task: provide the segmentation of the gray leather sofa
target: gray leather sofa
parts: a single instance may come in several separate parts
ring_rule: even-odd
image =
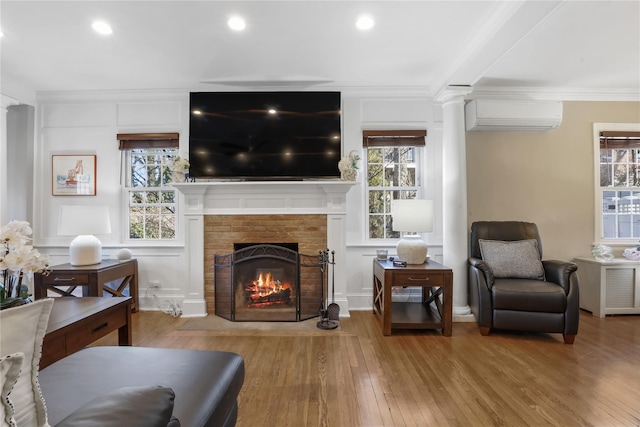
[[[103,426],[100,417],[108,416],[110,425],[129,426],[151,426],[151,422],[145,421],[145,413],[166,411],[175,418],[165,425],[171,426],[196,427],[227,427],[235,425],[238,411],[237,398],[244,381],[244,360],[240,355],[230,352],[120,346],[116,347],[101,346],[87,348],[64,358],[41,370],[39,374],[39,381],[46,404],[49,424],[69,426]],[[143,386],[161,386],[172,390],[175,396],[172,400],[168,393],[156,390],[155,394],[168,403],[153,406],[151,395],[145,405],[135,401],[129,392]],[[137,413],[142,417],[138,421],[130,418]],[[112,394],[117,390],[124,390],[119,394]],[[113,410],[104,409],[112,404]]]

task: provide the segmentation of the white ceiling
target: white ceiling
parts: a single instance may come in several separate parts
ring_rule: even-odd
[[[448,85],[472,85],[476,93],[522,92],[552,98],[640,100],[640,1],[235,1],[0,1],[2,94],[8,95],[13,86],[35,91],[162,89],[214,90],[291,88],[323,90],[394,90],[434,95]],[[246,17],[247,27],[243,32],[230,31],[225,22],[233,13]],[[356,29],[355,19],[365,12],[374,17],[376,25],[366,33]],[[115,32],[107,38],[90,29],[95,19],[108,21]]]

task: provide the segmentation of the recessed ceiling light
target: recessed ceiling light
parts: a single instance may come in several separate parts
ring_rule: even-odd
[[[112,34],[113,31],[111,27],[106,22],[100,21],[94,21],[92,24],[92,28],[97,32],[104,35],[108,35]]]
[[[194,110],[191,112],[195,115],[200,115],[203,113],[199,110]]]
[[[366,15],[368,16],[363,16],[359,17],[356,23],[357,28],[361,30],[368,30],[372,28],[375,24],[375,23],[374,19],[370,16]]]
[[[243,30],[246,28],[246,24],[245,20],[241,17],[237,16],[232,16],[228,21],[227,23],[230,28],[234,30],[239,31]]]

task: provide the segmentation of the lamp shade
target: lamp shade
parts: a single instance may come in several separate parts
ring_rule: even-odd
[[[394,231],[409,232],[416,232],[416,233],[433,231],[433,219],[434,209],[432,200],[414,199],[406,200],[393,200],[391,212],[393,220],[392,225]]]
[[[393,200],[391,211],[393,220],[392,225],[394,231],[419,233],[422,232],[428,232],[433,230],[433,201],[429,200],[415,199],[408,200]],[[424,264],[428,251],[427,243],[423,241],[419,235],[413,235],[411,236],[403,236],[397,245],[397,253],[400,259],[407,262],[407,264]]]
[[[107,234],[111,233],[110,219],[108,206],[89,206],[85,205],[73,206],[64,206],[60,206],[58,230],[58,235],[78,235],[101,234]]]
[[[102,258],[101,243],[99,239],[93,234],[109,234],[111,230],[109,212],[108,206],[61,206],[59,213],[58,235],[76,235],[77,237],[73,239],[70,245],[70,263],[75,266],[90,265],[100,263]]]

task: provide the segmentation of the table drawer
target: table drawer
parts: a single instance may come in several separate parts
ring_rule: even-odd
[[[442,273],[415,272],[394,272],[393,286],[442,286],[444,283],[444,277]]]
[[[51,275],[42,277],[42,284],[44,285],[65,286],[87,284],[89,283],[89,275],[85,273],[57,273]]]
[[[107,313],[97,316],[93,319],[85,324],[80,328],[67,335],[67,353],[70,354],[83,348],[100,338],[125,325],[127,321],[127,315],[126,307],[122,307]]]

